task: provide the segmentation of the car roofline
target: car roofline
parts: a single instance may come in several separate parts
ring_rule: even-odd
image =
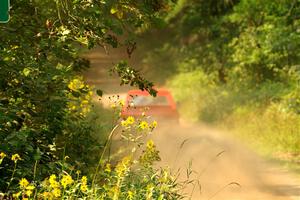
[[[171,109],[176,109],[176,104],[172,95],[171,92],[166,89],[155,89],[158,91],[157,96],[164,96],[168,99],[168,103],[169,102],[171,107],[173,108]],[[145,91],[139,90],[129,90],[127,93],[127,95],[125,104],[126,106],[128,105],[128,101],[127,101],[130,96],[138,95],[147,96],[151,96],[148,92],[144,90]]]
[[[144,95],[148,95],[150,96],[149,92],[145,90],[144,91],[140,90],[130,90],[126,93],[129,95],[133,95],[137,94]],[[166,89],[156,89],[157,93],[157,95],[167,95],[172,93],[168,90]]]

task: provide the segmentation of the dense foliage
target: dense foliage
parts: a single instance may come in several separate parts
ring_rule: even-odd
[[[180,6],[178,13],[169,20],[167,28],[174,36],[165,40],[163,46],[160,50],[167,53],[162,55],[164,56],[176,53],[177,57],[173,55],[173,59],[180,62],[194,62],[176,70],[189,71],[199,68],[209,74],[216,74],[217,81],[223,83],[230,82],[231,80],[238,81],[244,84],[250,84],[254,85],[267,81],[282,81],[294,74],[299,62],[299,55],[297,51],[299,47],[299,32],[298,28],[299,18],[299,1],[260,1],[256,0],[248,1],[188,1],[184,1]],[[171,60],[174,66],[175,61]]]
[[[300,16],[300,2],[296,0],[223,0],[219,1],[209,0],[181,0],[174,9],[166,18],[166,30],[151,33],[155,35],[161,34],[165,35],[152,51],[144,60],[144,68],[155,67],[162,75],[159,79],[164,81],[171,87],[181,107],[183,116],[196,121],[200,120],[212,123],[221,123],[227,127],[235,129],[252,141],[263,141],[259,146],[270,146],[271,153],[284,152],[289,152],[296,155],[300,152],[299,148],[286,148],[287,146],[296,147],[300,140],[295,136],[300,133],[294,129],[292,131],[284,126],[280,130],[271,128],[276,126],[278,119],[291,119],[297,128],[300,120],[299,111],[300,45],[300,34],[299,30]],[[263,129],[260,123],[255,123],[254,116],[257,120],[266,122]],[[246,130],[245,123],[250,122],[253,128]],[[150,43],[147,47],[153,47]]]
[[[88,117],[91,110],[91,104],[92,88],[84,83],[84,81],[80,76],[80,72],[89,66],[89,62],[78,55],[85,49],[99,45],[107,49],[111,46],[116,47],[123,45],[127,46],[127,52],[131,55],[134,44],[134,32],[139,29],[144,30],[152,24],[159,22],[160,17],[172,5],[167,1],[109,1],[103,0],[99,1],[79,0],[66,1],[60,0],[21,0],[19,1],[11,1],[10,19],[9,23],[0,25],[0,133],[1,146],[0,150],[10,155],[17,153],[21,156],[22,160],[17,167],[22,168],[22,176],[32,176],[34,167],[39,166],[35,176],[40,178],[49,173],[49,169],[55,170],[57,165],[53,162],[63,157],[66,153],[71,154],[73,162],[86,164],[88,155],[100,146],[92,135],[94,129],[92,117]],[[123,64],[123,68],[116,67],[117,72],[120,76],[122,83],[136,85],[142,89],[155,93],[152,89],[152,83],[148,82],[139,75],[137,71]],[[4,192],[13,172],[7,167],[10,161],[4,160],[1,169],[0,190]],[[120,40],[120,35],[125,35],[127,39]],[[15,174],[16,178],[21,174]]]

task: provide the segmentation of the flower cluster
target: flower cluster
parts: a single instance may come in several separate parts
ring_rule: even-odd
[[[147,129],[149,126],[147,122],[145,121],[141,121],[139,124],[139,128],[143,130]]]
[[[88,180],[86,176],[82,176],[80,181],[78,172],[78,180],[74,181],[73,177],[65,172],[63,174],[58,176],[54,174],[51,175],[42,182],[31,182],[24,177],[20,179],[18,183],[18,190],[14,191],[13,196],[12,194],[13,199],[20,199],[24,200],[35,199],[62,199],[68,190],[68,193],[76,191],[80,191],[83,196],[89,189],[88,184]],[[15,165],[13,172],[13,175],[15,174],[17,166],[17,161],[22,160],[19,154],[13,154],[10,159]],[[0,151],[0,165],[4,159],[9,156],[5,153]],[[12,177],[13,180],[16,177]],[[9,183],[9,187],[10,185],[12,183]]]
[[[90,112],[91,108],[91,102],[93,94],[92,89],[89,85],[84,84],[84,82],[81,77],[78,77],[74,79],[69,82],[68,87],[70,91],[68,94],[69,101],[68,102],[68,111],[70,112],[74,112],[78,113],[82,116],[85,116]]]
[[[79,90],[84,88],[85,86],[85,85],[81,78],[74,78],[73,81],[72,79],[68,85],[68,88],[71,90],[75,91],[79,91]]]
[[[82,192],[86,192],[88,190],[87,183],[87,177],[85,176],[84,175],[81,179],[81,184],[80,189]]]
[[[19,180],[18,187],[10,187],[15,188],[8,192],[13,195],[13,199],[31,200],[35,199],[48,200],[71,199],[124,199],[128,200],[139,199],[179,199],[176,182],[167,171],[164,171],[154,168],[154,162],[160,161],[159,153],[153,141],[149,140],[145,143],[142,138],[150,134],[157,125],[157,121],[151,121],[143,113],[140,118],[129,116],[121,121],[117,128],[121,128],[122,138],[127,139],[129,149],[134,145],[130,152],[120,158],[115,157],[113,162],[107,161],[105,157],[106,151],[102,152],[97,169],[90,185],[89,184],[87,176],[81,176],[79,171],[74,172],[74,167],[66,168],[59,174],[53,174],[46,178],[42,182],[36,181],[28,181],[25,177],[18,179],[14,177],[12,180]],[[0,164],[7,156],[16,167],[18,161],[22,159],[17,153],[9,157],[4,152],[0,153]],[[69,85],[69,89],[73,92],[78,92],[85,89],[78,80]],[[118,101],[114,104],[119,107],[123,106],[122,101]],[[65,156],[62,161],[67,162],[68,156]],[[76,178],[72,177],[72,174],[76,174]],[[88,92],[86,95],[90,95]]]
[[[19,160],[21,160],[21,156],[20,158],[19,154],[14,154],[11,156],[11,160],[15,162],[15,163]]]
[[[113,175],[107,178],[111,180],[109,180],[112,184],[110,188],[106,188],[108,189],[108,195],[110,198],[111,199],[123,199],[119,196],[121,196],[121,192],[122,188],[124,185],[125,178],[129,175],[133,161],[132,157],[130,156],[126,156],[118,163],[117,164],[113,172]],[[133,195],[132,193],[131,196]]]
[[[66,195],[77,191],[78,194],[79,190],[83,196],[89,189],[87,177],[82,175],[81,180],[74,181],[71,175],[65,174],[62,175],[60,181],[58,178],[55,174],[53,174],[48,178],[47,178],[37,187],[32,183],[31,183],[25,178],[20,179],[19,184],[20,191],[18,191],[12,195],[14,199],[18,199],[22,196],[22,200],[32,199],[35,195],[39,199],[63,199]]]
[[[132,162],[132,158],[129,156],[125,157],[124,157],[121,162],[118,163],[115,170],[117,174],[118,179],[119,178],[123,178],[122,177],[126,176],[126,175],[130,168],[130,163]]]
[[[61,188],[59,181],[58,183],[57,178],[55,174],[53,174],[49,177],[48,181],[49,182],[45,184],[46,191],[43,192],[42,196],[45,198],[57,198],[61,196],[61,191],[60,186]],[[47,179],[44,181],[47,182]]]
[[[122,120],[120,123],[122,127],[122,138],[135,143],[139,142],[141,138],[142,138],[144,134],[146,135],[151,133],[157,125],[157,123],[158,122],[154,121],[150,123],[146,121],[149,121],[143,116],[140,118],[135,118],[132,116],[128,116],[127,118]]]
[[[140,119],[136,120],[133,116],[130,116],[125,119],[121,121],[121,125],[125,128],[129,128],[134,125],[137,125],[137,128],[141,130],[148,130],[148,129],[152,130],[157,127],[157,121],[153,121],[153,122],[149,124],[147,121]]]
[[[122,119],[121,124],[123,127],[127,127],[134,124],[135,122],[135,121],[134,117],[130,116],[125,120],[123,120]]]
[[[26,198],[28,198],[32,197],[36,187],[35,186],[33,183],[29,183],[29,182],[26,178],[22,178],[19,182],[19,186],[21,191],[18,192],[13,195],[15,199],[16,198],[17,198],[21,195]]]
[[[62,196],[63,191],[67,190],[66,189],[74,187],[74,181],[72,177],[68,174],[64,174],[62,175],[60,181],[58,178],[55,174],[52,174],[50,177],[45,179],[43,183],[43,187],[42,187],[44,191],[43,192],[41,195],[44,199],[49,199],[58,198]]]
[[[22,160],[19,154],[13,154],[11,157],[11,162],[12,160],[15,164],[20,160]],[[7,157],[7,154],[3,152],[0,152],[0,165],[4,159],[5,158]]]
[[[152,166],[155,161],[160,161],[161,159],[159,155],[159,151],[155,149],[157,148],[152,140],[149,140],[146,145],[146,148],[143,152],[139,159],[139,161],[143,166],[147,167]]]
[[[72,185],[74,181],[70,175],[63,175],[61,180],[61,184],[65,190],[67,187],[67,186]]]

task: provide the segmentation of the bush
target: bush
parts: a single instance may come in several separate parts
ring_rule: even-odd
[[[12,169],[12,175],[5,193],[0,195],[3,198],[26,199],[110,199],[114,200],[121,199],[168,199],[172,200],[184,198],[180,193],[183,188],[181,184],[176,180],[176,176],[170,171],[162,168],[158,169],[154,167],[154,163],[160,160],[159,153],[156,149],[156,147],[152,140],[148,140],[145,145],[143,138],[153,131],[157,125],[156,121],[150,122],[146,122],[144,118],[137,119],[130,117],[119,122],[108,136],[108,140],[111,140],[114,134],[120,133],[127,142],[133,144],[132,148],[127,149],[127,155],[115,163],[109,160],[105,155],[110,143],[106,143],[104,149],[99,155],[99,163],[95,169],[94,173],[89,173],[88,176],[82,176],[80,171],[76,170],[76,168],[68,162],[69,157],[67,155],[62,161],[54,163],[61,169],[53,173],[42,180],[36,179],[36,171],[39,166],[35,166],[35,170],[33,176],[25,176],[21,169],[17,167],[18,163],[25,161],[17,154],[10,156],[3,152],[0,153],[0,167]],[[23,175],[17,179],[14,175],[18,173]],[[119,127],[122,131],[116,132]],[[6,164],[4,166],[3,167],[3,160]]]

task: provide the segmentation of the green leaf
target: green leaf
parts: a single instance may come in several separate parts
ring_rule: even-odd
[[[113,7],[110,9],[110,13],[113,14],[117,13],[118,11],[119,10],[115,7]]]
[[[39,148],[37,148],[35,153],[33,157],[34,157],[34,161],[35,159],[36,161],[41,159],[42,155],[42,153]]]
[[[24,68],[23,70],[23,74],[27,77],[30,73],[32,71],[28,68]]]
[[[99,89],[96,91],[96,94],[101,97],[103,96],[103,91]]]

